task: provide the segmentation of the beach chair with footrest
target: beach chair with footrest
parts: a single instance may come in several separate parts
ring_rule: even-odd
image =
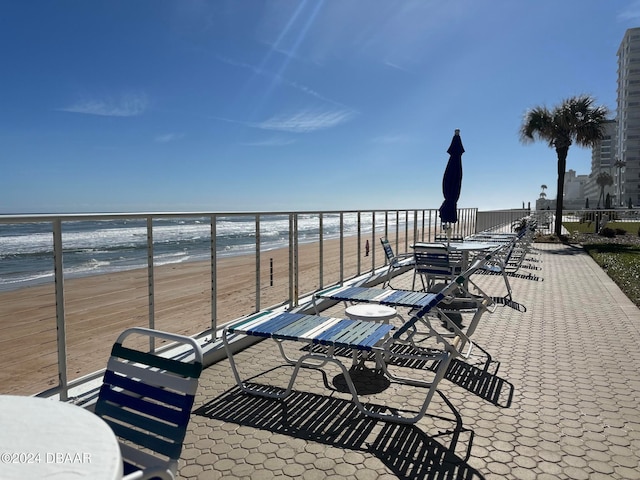
[[[284,399],[291,393],[296,378],[301,368],[321,369],[329,363],[339,366],[354,403],[362,414],[373,418],[400,423],[414,423],[423,417],[440,381],[444,376],[451,360],[459,354],[456,344],[459,340],[450,341],[439,333],[431,324],[431,313],[437,310],[439,305],[466,281],[463,273],[439,292],[426,294],[419,309],[399,327],[383,323],[287,312],[263,311],[249,316],[224,328],[222,338],[234,377],[239,387],[243,392],[271,398]],[[337,349],[347,349],[353,353],[352,368],[359,354],[369,355],[375,360],[376,366],[389,380],[426,389],[424,401],[418,412],[408,416],[393,409],[386,411],[369,407],[361,401],[352,379],[351,372],[341,355],[336,354]],[[246,382],[241,378],[231,346],[231,339],[237,335],[247,335],[271,339],[275,341],[286,364],[294,367],[286,388],[281,389],[271,388],[267,385]],[[430,362],[433,366],[429,371],[432,375],[431,380],[424,380],[424,370],[418,378],[395,373],[393,364],[395,360]],[[413,341],[414,334],[417,324],[422,324],[421,330],[435,347],[422,346]],[[299,357],[294,359],[284,351],[284,342],[293,342],[310,347],[297,350]],[[477,260],[468,271],[476,271],[485,260]],[[399,351],[395,347],[409,344],[410,349]]]
[[[513,294],[511,285],[509,281],[509,277],[540,281],[542,279],[530,273],[522,274],[520,270],[530,250],[531,244],[531,229],[523,229],[509,237],[503,235],[477,234],[484,241],[492,241],[491,239],[504,245],[496,251],[496,255],[479,270],[478,273],[492,275],[502,275],[507,292],[503,298],[509,302],[513,302]],[[527,267],[538,269],[538,267]]]
[[[434,308],[429,311],[430,316],[438,317],[448,331],[441,334],[446,337],[453,339],[457,337],[460,344],[459,353],[463,358],[468,358],[471,354],[474,345],[470,338],[475,331],[484,313],[493,313],[496,309],[497,305],[492,297],[488,296],[471,278],[472,274],[479,270],[470,269],[463,275],[466,280],[465,284],[459,284]],[[336,285],[315,292],[312,300],[316,313],[318,312],[317,304],[319,300],[330,300],[342,302],[346,305],[360,303],[372,303],[396,308],[400,307],[409,309],[412,314],[423,308],[432,299],[433,293],[396,289],[347,285]],[[450,318],[451,314],[470,314],[471,318],[463,332],[458,324]],[[479,269],[492,259],[492,255],[484,255],[476,265]],[[473,287],[475,293],[469,293],[468,286]],[[415,324],[412,332],[418,333]]]

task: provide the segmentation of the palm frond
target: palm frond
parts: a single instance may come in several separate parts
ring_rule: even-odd
[[[604,125],[607,120],[608,110],[605,106],[595,106],[595,99],[588,95],[578,95],[564,100],[551,111],[545,107],[535,107],[526,112],[520,131],[520,135],[522,143],[529,143],[537,139],[546,141],[550,147],[568,147],[574,142],[581,146],[593,146],[604,137]]]
[[[553,114],[545,107],[534,107],[526,112],[520,131],[520,138],[523,143],[530,143],[538,139],[544,140],[548,142],[552,145],[554,135],[553,128]]]

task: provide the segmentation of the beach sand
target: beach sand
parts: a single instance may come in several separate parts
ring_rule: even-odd
[[[149,298],[147,269],[138,269],[124,272],[64,280],[67,351],[67,376],[70,381],[105,367],[112,345],[121,331],[132,326],[149,326]],[[55,293],[53,283],[0,293],[0,394],[33,394],[58,385]],[[288,248],[260,252],[260,305],[256,307],[256,255],[218,258],[216,301],[218,326],[247,314],[278,304],[289,298],[289,263]],[[193,336],[212,327],[211,268],[209,261],[167,265],[154,268],[154,328]],[[337,283],[340,279],[339,239],[324,240],[322,286],[320,282],[320,254],[318,242],[299,245],[298,278],[300,295]],[[381,234],[362,236],[359,256],[357,237],[344,238],[344,280],[385,265],[384,253],[379,240]],[[404,252],[409,249],[403,233],[399,232],[397,246],[395,232],[389,236],[395,252]],[[365,257],[365,241],[370,243],[370,255]]]

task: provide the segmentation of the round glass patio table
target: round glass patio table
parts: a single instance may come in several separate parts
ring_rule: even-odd
[[[123,464],[118,442],[112,430],[100,417],[81,407],[64,402],[36,397],[4,395],[0,395],[0,477],[5,480],[42,479],[46,478],[65,479],[85,478],[95,480],[113,480],[122,478]]]

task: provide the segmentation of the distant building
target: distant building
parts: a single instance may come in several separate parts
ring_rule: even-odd
[[[550,199],[543,197],[541,197],[536,200],[536,210],[554,210],[555,212],[556,204],[556,200],[554,199]]]
[[[565,173],[564,184],[563,208],[570,209],[579,209],[584,208],[585,204],[585,194],[584,196],[585,187],[589,179],[589,175],[577,175],[575,170],[571,169]]]
[[[615,120],[609,120],[605,125],[605,134],[603,139],[596,146],[592,148],[591,171],[587,182],[584,188],[585,202],[588,197],[590,207],[595,208],[600,195],[600,188],[597,183],[597,178],[600,173],[608,173],[614,180],[614,185],[605,187],[604,196],[608,194],[613,197],[615,193],[614,191],[615,185],[614,168],[616,141],[615,143],[616,133],[616,126],[617,124]]]

